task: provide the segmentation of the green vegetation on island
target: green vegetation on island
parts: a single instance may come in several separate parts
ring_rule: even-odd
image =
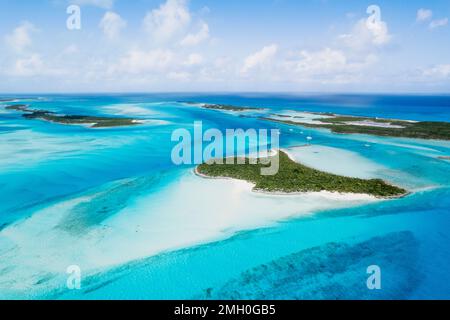
[[[251,111],[264,110],[263,108],[243,107],[235,106],[231,105],[215,104],[206,104],[202,106],[202,108],[207,109],[217,110],[226,111],[243,112],[247,111]]]
[[[301,122],[302,116],[270,113],[265,117],[261,117],[258,119],[309,128],[328,129],[335,133],[346,134],[365,134],[379,136],[398,137],[424,139],[446,140],[450,140],[450,122],[425,121],[419,122],[401,120],[339,115],[328,112],[303,112],[312,115],[317,115],[317,118],[309,118]],[[248,111],[258,111],[265,110],[264,108],[250,107],[241,107],[232,105],[220,104],[204,104],[201,108],[215,110],[241,112]],[[191,104],[195,102],[185,102]],[[246,117],[242,114],[241,117]]]
[[[20,104],[16,105],[10,105],[5,107],[6,110],[12,110],[26,112],[33,112],[36,110],[32,110],[28,108],[28,105]]]
[[[19,111],[24,113],[22,116],[27,119],[35,119],[47,121],[61,124],[70,125],[90,125],[91,128],[104,128],[108,127],[131,126],[139,124],[139,122],[134,119],[128,118],[102,117],[93,116],[77,115],[58,115],[53,112],[45,110],[38,110],[29,108],[29,106],[25,105],[11,105],[5,107],[5,109]]]
[[[92,128],[110,127],[125,126],[130,126],[138,124],[134,119],[126,118],[97,117],[93,116],[73,115],[56,115],[46,112],[37,111],[30,114],[24,114],[23,117],[27,119],[38,119],[56,123],[63,124],[87,125],[91,125]]]
[[[324,191],[345,193],[366,194],[382,198],[398,197],[406,195],[407,191],[403,189],[389,184],[380,179],[372,179],[368,180],[341,176],[320,171],[292,161],[286,153],[280,151],[279,158],[279,169],[278,173],[272,176],[267,176],[261,175],[261,168],[267,166],[258,161],[258,164],[250,164],[249,159],[245,159],[245,164],[238,164],[237,159],[234,159],[234,164],[204,164],[200,165],[195,169],[198,174],[213,178],[233,178],[250,182],[255,184],[255,190],[270,192],[296,193],[297,192],[317,192]]]
[[[380,136],[400,137],[424,139],[450,140],[450,122],[416,122],[396,120],[362,117],[340,116],[335,116],[328,118],[319,118],[315,120],[321,123],[311,123],[287,120],[283,120],[266,117],[260,119],[292,125],[313,128],[321,128],[328,129],[335,133],[350,134],[364,134]]]

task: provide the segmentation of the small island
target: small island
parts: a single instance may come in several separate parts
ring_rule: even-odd
[[[60,115],[47,110],[42,110],[32,109],[27,105],[20,104],[18,105],[14,105],[6,106],[5,109],[10,110],[19,111],[24,113],[22,116],[27,119],[37,119],[60,124],[71,125],[87,125],[92,128],[103,128],[125,126],[132,126],[140,124],[138,120],[130,118],[103,117],[80,115]]]
[[[245,164],[237,164],[237,157],[233,164],[206,164],[199,165],[196,169],[197,174],[205,177],[216,178],[233,178],[250,182],[256,185],[253,190],[274,193],[292,193],[315,192],[327,191],[332,192],[362,194],[366,194],[374,196],[378,198],[393,198],[405,196],[408,192],[404,189],[389,184],[380,179],[372,179],[368,180],[341,176],[324,172],[305,166],[294,161],[284,152],[280,150],[279,157],[279,171],[276,175],[270,176],[265,176],[261,175],[261,168],[265,165],[258,161],[258,164],[250,164],[249,158],[245,159]]]
[[[10,105],[5,107],[6,110],[10,110],[26,112],[34,112],[35,110],[30,109],[29,110],[28,105],[20,104],[16,104],[18,105]]]
[[[311,121],[301,121],[301,117],[291,117],[283,115],[275,115],[283,119],[278,119],[270,117],[262,117],[259,119],[291,125],[313,128],[321,128],[328,129],[335,133],[346,134],[364,134],[380,136],[398,137],[423,139],[450,140],[450,122],[420,122],[363,117],[347,116],[332,114],[327,114],[311,113],[319,116]]]
[[[308,128],[327,129],[335,133],[342,134],[363,134],[379,136],[442,140],[450,140],[450,122],[426,121],[413,121],[356,116],[341,115],[329,112],[315,112],[291,110],[292,115],[284,114],[270,113],[265,116],[252,116],[240,115],[240,117],[248,117],[257,118],[261,120],[274,122]],[[201,104],[201,108],[213,110],[239,112],[268,110],[264,108],[250,107],[245,107],[223,104]],[[200,104],[191,102],[184,102],[190,104]],[[307,115],[306,118],[300,114]]]
[[[230,105],[218,104],[204,104],[201,108],[208,109],[224,111],[231,111],[238,112],[253,111],[264,110],[263,108],[243,107]]]

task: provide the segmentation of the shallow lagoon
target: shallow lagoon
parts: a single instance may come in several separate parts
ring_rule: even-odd
[[[204,292],[217,292],[216,298],[226,298],[230,287],[253,269],[276,265],[291,255],[323,260],[328,269],[314,271],[319,279],[313,289],[341,286],[337,298],[352,298],[348,280],[365,278],[364,261],[359,258],[357,248],[372,241],[374,263],[386,271],[385,293],[377,296],[361,295],[361,298],[442,298],[450,296],[449,277],[443,267],[450,262],[449,228],[450,162],[436,158],[450,153],[450,143],[444,142],[332,134],[326,131],[296,128],[177,103],[182,97],[136,96],[50,96],[36,102],[36,106],[68,113],[129,115],[165,122],[141,127],[98,130],[25,120],[13,112],[1,113],[0,145],[2,152],[0,182],[1,191],[0,216],[0,297],[73,298],[181,298],[206,297]],[[313,136],[313,147],[333,158],[333,150],[347,172],[353,167],[356,174],[369,174],[389,180],[417,192],[404,199],[371,203],[361,202],[343,204],[336,200],[267,198],[252,194],[247,184],[228,181],[203,181],[192,175],[192,167],[174,167],[170,161],[170,133],[177,127],[191,128],[194,120],[202,120],[207,127],[228,128],[281,128],[282,148],[306,144],[306,136]],[[291,100],[232,97],[195,97],[200,101],[225,99],[229,103],[276,105],[280,110],[297,108]],[[79,264],[85,272],[82,291],[67,291],[65,269],[69,264]],[[347,249],[341,256],[341,269],[329,283],[324,273],[333,271],[327,252],[331,242]],[[274,279],[258,280],[258,290],[278,292],[276,298],[289,298],[282,287],[274,290],[278,278],[283,280],[283,274],[274,273]],[[449,110],[442,107],[428,108],[429,113],[415,106],[410,114],[413,121],[424,113],[426,118],[444,114],[450,119]],[[389,251],[377,252],[394,240],[408,244],[404,255],[395,256]],[[315,298],[325,297],[319,291],[314,297],[311,285],[293,281],[300,297]],[[321,106],[316,102],[311,111],[334,111],[338,107]],[[325,169],[330,164],[317,162],[313,154],[300,155]],[[341,106],[341,113],[355,113],[355,106]],[[376,115],[376,105],[365,111],[367,116]],[[299,101],[297,110],[309,110]],[[406,111],[401,118],[409,119]]]

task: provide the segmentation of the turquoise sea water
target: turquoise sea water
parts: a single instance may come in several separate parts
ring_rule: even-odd
[[[337,135],[326,131],[288,126],[245,117],[233,113],[202,109],[179,101],[190,101],[264,107],[269,112],[296,110],[316,111],[412,120],[450,121],[450,96],[365,96],[347,95],[325,96],[202,95],[58,95],[20,97],[15,103],[26,103],[33,107],[68,114],[127,116],[150,121],[143,125],[125,128],[93,129],[23,119],[20,113],[3,109],[12,102],[0,103],[0,298],[73,299],[253,299],[348,299],[439,299],[450,298],[450,276],[447,271],[450,260],[450,162],[437,157],[450,155],[450,142],[353,135]],[[289,218],[271,219],[260,228],[251,227],[235,230],[224,221],[224,232],[217,235],[203,225],[189,225],[189,217],[196,209],[195,203],[212,201],[208,193],[191,187],[188,203],[173,204],[175,212],[157,210],[167,205],[174,194],[185,191],[183,181],[189,180],[193,166],[175,166],[171,160],[171,133],[178,128],[192,129],[194,121],[202,121],[205,128],[280,128],[282,147],[303,145],[308,135],[312,136],[314,145],[350,151],[383,167],[376,175],[408,189],[413,194],[401,199],[371,203],[350,208],[328,209]],[[83,274],[81,291],[66,288],[66,265],[80,265]],[[378,291],[367,290],[368,265],[379,265],[382,271],[382,289]],[[178,237],[164,233],[167,224],[180,231]],[[130,226],[135,221],[162,227],[148,231],[141,223]],[[353,166],[350,159],[341,166]],[[210,211],[212,219],[218,213]]]

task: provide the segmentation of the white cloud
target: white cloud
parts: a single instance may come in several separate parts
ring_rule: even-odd
[[[37,30],[34,25],[27,21],[25,21],[18,27],[9,35],[7,35],[5,39],[7,44],[14,50],[18,52],[22,52],[32,44],[31,34]]]
[[[422,8],[417,11],[417,16],[416,21],[418,22],[422,22],[429,21],[433,17],[433,13],[432,10]],[[429,24],[429,28],[431,29],[435,29],[437,28],[446,26],[448,23],[448,19],[446,16],[445,18],[432,20]]]
[[[240,70],[241,64],[229,56],[220,56],[222,57],[217,57],[208,65],[200,70],[200,74],[199,78],[203,80],[208,83],[215,82],[228,82],[230,83],[237,78],[236,77],[237,70]]]
[[[71,0],[69,4],[86,5],[94,6],[106,9],[111,9],[114,5],[114,0],[74,0],[76,1]]]
[[[385,45],[389,43],[392,37],[389,33],[388,25],[383,21],[379,21],[369,22],[365,19],[360,19],[356,24],[353,29],[351,33],[347,34],[343,34],[339,36],[339,39],[347,46],[353,49],[360,50],[366,50],[371,48],[369,47],[380,47]]]
[[[204,59],[202,55],[195,53],[193,53],[189,55],[184,65],[189,66],[194,66],[202,64]]]
[[[187,0],[168,0],[158,8],[147,13],[144,19],[144,28],[153,35],[156,40],[163,41],[167,41],[175,36],[185,32],[191,21],[191,15],[187,7]]]
[[[387,22],[380,21],[379,22],[373,23],[368,24],[367,28],[372,32],[373,38],[373,43],[378,46],[384,45],[390,42],[391,38],[391,35],[389,34],[388,27],[386,23]]]
[[[120,58],[117,63],[108,68],[108,74],[111,79],[123,79],[123,76],[130,75],[129,79],[146,79],[150,81],[156,80],[162,82],[162,79],[168,79],[178,81],[186,81],[191,79],[195,74],[197,79],[199,74],[203,70],[204,58],[200,53],[192,53],[187,55],[167,49],[156,49],[148,51],[133,49]]]
[[[41,72],[44,68],[44,64],[41,58],[38,54],[34,54],[30,56],[30,57],[17,60],[14,67],[14,75],[19,76],[32,76],[37,74]]]
[[[148,72],[162,72],[166,70],[173,65],[174,61],[174,54],[171,50],[156,49],[148,51],[134,50],[129,51],[125,56],[120,59],[118,66],[113,67],[112,72],[117,71],[127,73],[136,74],[140,74]]]
[[[300,59],[293,64],[295,71],[307,75],[329,74],[330,72],[339,71],[343,69],[347,64],[347,59],[345,55],[342,51],[338,50],[334,50],[329,48],[324,49],[316,52],[311,52],[304,50],[300,52]]]
[[[427,78],[450,79],[450,64],[440,64],[442,65],[437,65],[427,69],[423,70],[423,75]]]
[[[70,55],[75,54],[79,52],[79,50],[78,46],[74,44],[71,44],[69,45],[62,51],[64,55],[65,54]]]
[[[442,18],[444,19],[440,19],[431,21],[429,25],[430,29],[435,29],[437,28],[446,26],[448,23],[448,18]]]
[[[167,76],[167,78],[173,80],[178,81],[185,82],[190,80],[191,76],[189,73],[185,72],[170,72]]]
[[[419,22],[423,22],[431,19],[433,15],[433,14],[432,10],[422,8],[418,10],[417,13],[416,21]]]
[[[278,51],[278,46],[275,44],[271,44],[273,45],[266,46],[261,50],[249,56],[245,59],[244,65],[241,71],[242,73],[246,73],[250,71],[261,67],[267,64],[274,58]]]
[[[219,90],[287,89],[328,88],[322,84],[344,88],[377,88],[414,81],[424,83],[445,83],[450,81],[450,64],[445,64],[421,68],[419,61],[414,62],[412,68],[408,61],[386,61],[386,67],[376,68],[377,59],[384,57],[382,49],[393,38],[385,21],[367,25],[367,19],[360,20],[352,15],[352,27],[332,43],[325,43],[319,48],[301,47],[295,51],[284,50],[275,43],[242,53],[251,43],[237,51],[229,46],[233,39],[221,39],[218,46],[199,46],[206,43],[211,44],[212,35],[206,17],[199,17],[199,10],[194,13],[189,12],[188,0],[159,0],[159,4],[148,11],[144,25],[156,38],[171,41],[162,43],[148,39],[148,35],[136,33],[129,42],[137,44],[129,49],[118,43],[110,43],[113,47],[103,48],[93,53],[74,38],[58,44],[59,48],[46,52],[34,53],[33,44],[38,42],[33,35],[35,28],[27,22],[20,25],[6,37],[8,43],[18,54],[5,54],[0,64],[10,78],[23,77],[17,80],[26,85],[26,77],[36,77],[30,81],[45,83],[45,87],[59,86],[71,90],[83,88],[87,90],[179,90],[181,82],[183,90],[209,90],[213,88]],[[110,39],[117,38],[128,23],[116,13],[109,10],[101,10],[103,15],[98,27]],[[446,22],[433,21],[432,13],[418,12],[417,18],[425,29],[432,22],[435,29]],[[48,48],[52,37],[46,37],[41,48]]]
[[[345,83],[353,81],[363,75],[363,71],[376,62],[378,58],[371,54],[365,56],[358,61],[350,61],[344,51],[328,48],[317,51],[310,51],[304,50],[286,62],[284,71],[286,75],[291,74],[291,78],[295,81],[306,82],[304,81],[327,83]]]
[[[202,21],[201,26],[199,32],[194,34],[189,34],[181,41],[181,45],[186,46],[193,46],[197,45],[206,40],[210,37],[209,30],[209,25]]]
[[[64,70],[60,69],[53,68],[45,64],[43,60],[39,54],[31,54],[30,56],[17,59],[8,72],[9,75],[16,77],[22,77],[45,76],[60,76],[64,74]]]
[[[104,33],[109,39],[113,39],[117,37],[120,34],[121,30],[127,26],[127,22],[123,19],[118,14],[114,12],[109,11],[107,12],[106,12],[101,21],[99,25],[101,29],[102,29]]]
[[[378,60],[377,56],[371,53],[359,54],[348,54],[345,50],[326,47],[320,50],[303,50],[296,52],[281,53],[276,45],[272,45],[264,48],[260,51],[246,58],[244,67],[241,70],[241,74],[260,83],[286,83],[318,84],[342,84],[364,82],[373,78],[366,78],[372,67]]]

